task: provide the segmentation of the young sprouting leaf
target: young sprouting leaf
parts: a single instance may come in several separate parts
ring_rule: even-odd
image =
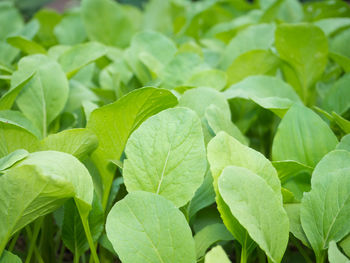
[[[28,156],[29,153],[26,150],[22,149],[18,149],[20,150],[16,150],[9,154],[1,158],[0,159],[0,171],[5,170],[9,168],[17,162],[23,159]]]
[[[186,85],[197,87],[207,87],[215,89],[219,91],[225,88],[227,81],[227,76],[225,72],[220,70],[214,69],[208,69],[210,70],[206,70],[200,71],[194,74],[190,77],[186,83]]]
[[[79,212],[73,200],[70,200],[64,204],[64,215],[62,229],[62,239],[65,245],[71,252],[76,253],[78,257],[84,253],[89,247],[89,246]],[[104,212],[100,203],[96,195],[95,194],[92,204],[92,208],[90,212],[88,217],[88,221],[90,226],[92,238],[96,243],[104,229]]]
[[[220,67],[226,70],[238,56],[246,52],[253,50],[261,50],[268,49],[273,45],[274,39],[275,25],[271,24],[259,24],[257,25],[253,25],[238,33],[230,42],[227,46],[223,53],[222,58],[220,63]]]
[[[221,246],[217,246],[213,248],[205,255],[205,263],[229,263],[231,262],[224,251]]]
[[[309,24],[302,23],[300,24],[282,24],[277,27],[275,37],[276,40],[275,45],[280,57],[288,63],[294,70],[297,76],[299,82],[297,86],[293,86],[300,97],[305,103],[309,103],[313,100],[312,87],[321,76],[327,63],[328,43],[327,39],[323,32],[319,27]]]
[[[233,85],[224,92],[225,97],[228,99],[238,98],[249,99],[253,101],[259,105],[264,108],[269,109],[275,113],[279,116],[283,117],[285,113],[293,104],[297,102],[301,102],[298,96],[290,85],[286,83],[280,79],[275,77],[265,76],[251,76],[246,78],[242,81]]]
[[[7,38],[7,42],[14,47],[15,47],[19,49],[25,53],[30,55],[35,54],[46,54],[46,49],[39,44],[33,41],[22,36],[13,36],[15,37],[11,37]]]
[[[36,137],[26,129],[16,125],[9,123],[0,121],[0,158],[5,156],[11,153],[16,150],[20,149],[24,149],[30,152],[37,150],[39,147],[39,141],[37,137]]]
[[[331,89],[325,94],[325,98],[323,101],[324,108],[329,112],[333,111],[340,115],[344,114],[350,107],[350,101],[349,99],[350,95],[350,91],[349,87],[350,83],[350,73],[348,73],[343,76],[336,81],[333,85]]]
[[[226,71],[228,80],[227,82],[228,86],[229,86],[243,80],[244,79],[249,76],[258,75],[273,74],[276,70],[281,60],[269,50],[252,50],[247,52],[246,52],[237,57],[227,69]]]
[[[350,121],[337,114],[336,112],[332,112],[332,116],[334,120],[337,124],[344,132],[348,134],[349,132],[350,134]]]
[[[305,194],[303,198],[300,212],[302,227],[316,255],[317,260],[323,259],[325,253],[325,249],[327,249],[330,241],[338,242],[346,236],[350,231],[350,227],[347,223],[350,215],[350,190],[350,152],[342,150],[335,150],[326,155],[316,166],[311,179],[311,191]]]
[[[233,237],[223,224],[218,223],[216,224],[211,224],[205,227],[197,233],[194,237],[196,252],[197,259],[199,259],[204,256],[207,249],[211,247],[214,244],[220,241],[228,241],[233,240]]]
[[[328,254],[328,258],[330,263],[349,263],[350,261],[350,259],[345,256],[339,249],[337,246],[336,242],[332,241],[329,244]]]
[[[347,57],[340,54],[335,53],[333,52],[329,52],[329,57],[341,67],[346,73],[350,72],[350,58]]]
[[[59,64],[50,58],[43,55],[30,55],[20,60],[17,71],[12,76],[11,85],[16,86],[29,76],[35,70],[35,74],[33,77],[25,86],[17,98],[16,103],[25,116],[34,123],[36,127],[40,130],[43,137],[46,137],[48,127],[53,120],[57,117],[64,107],[68,96],[68,82],[66,77]]]
[[[116,203],[108,215],[107,219],[106,228],[107,235],[122,262],[127,263],[143,263],[147,261],[154,263],[171,263],[175,262],[188,263],[196,263],[194,239],[193,241],[191,230],[184,216],[174,205],[174,204],[161,196],[151,193],[139,191],[130,193],[122,200]]]
[[[288,217],[283,207],[280,199],[263,178],[251,171],[245,168],[233,166],[227,166],[219,177],[218,184],[219,191],[223,199],[230,209],[233,214],[244,228],[248,231],[249,235],[260,247],[273,262],[277,263],[281,262],[284,253],[286,249],[289,237],[289,222]]]
[[[215,203],[215,193],[213,187],[213,179],[209,169],[208,169],[206,175],[205,173],[204,179],[202,184],[196,191],[188,206],[188,216],[190,220],[199,210],[200,210],[214,203]]]
[[[100,144],[92,156],[94,161],[100,172],[104,187],[110,188],[113,178],[113,169],[109,170],[107,167],[111,160],[120,160],[127,141],[131,133],[144,121],[149,117],[167,108],[177,105],[177,98],[169,91],[162,89],[147,87],[129,93],[115,102],[97,109],[93,111],[87,124],[87,128],[91,129],[96,135]],[[104,207],[107,203],[108,195],[102,202]]]
[[[45,47],[49,47],[54,45],[58,42],[53,32],[55,27],[61,20],[62,16],[56,11],[52,9],[43,9],[39,11],[34,16],[39,23],[40,25],[39,30],[36,36],[36,39],[37,37],[39,43]]]
[[[282,184],[293,178],[301,173],[306,173],[311,175],[312,171],[313,171],[313,167],[308,166],[296,161],[288,160],[284,161],[276,161],[272,162],[273,165],[277,171],[280,180]]]
[[[25,129],[34,135],[38,138],[42,138],[40,132],[37,127],[34,126],[32,122],[25,117],[21,112],[17,111],[7,110],[3,110],[5,111],[0,111],[0,122],[9,123],[20,127]]]
[[[341,150],[346,150],[350,152],[350,134],[348,134],[344,136],[339,143],[336,148],[336,149]]]
[[[195,112],[187,108],[180,107],[163,111],[151,117],[147,120],[135,131],[131,135],[126,145],[125,151],[127,159],[124,162],[123,174],[125,186],[129,192],[142,190],[159,194],[173,202],[177,207],[181,207],[191,200],[195,192],[202,183],[207,165],[205,148],[200,119],[198,117]]]
[[[307,166],[313,167],[320,161],[323,156],[335,148],[338,142],[336,137],[330,128],[318,115],[308,108],[299,104],[296,104],[290,108],[280,123],[272,145],[272,159],[275,161],[281,161],[290,160],[295,161]]]
[[[219,131],[224,131],[239,141],[243,144],[248,145],[248,141],[246,138],[233,122],[231,121],[230,116],[224,114],[222,110],[217,106],[213,104],[211,104],[206,108],[205,115],[206,121],[207,121],[210,128],[214,133],[216,135]]]
[[[130,41],[138,26],[136,22],[127,13],[127,8],[118,3],[111,0],[82,0],[81,10],[84,24],[89,40],[98,41],[104,44],[113,46],[124,47],[129,44]]]
[[[65,130],[59,133],[50,135],[42,140],[41,143],[40,150],[51,150],[69,153],[79,159],[82,159],[92,152],[96,149],[98,145],[98,141],[96,135],[91,131],[85,128],[79,128],[77,129],[73,129]]]
[[[105,46],[96,42],[90,42],[88,43],[80,44],[72,47],[63,53],[58,59],[58,61],[62,67],[68,78],[70,78],[76,74],[80,69],[92,62],[105,55],[107,51]]]
[[[21,259],[16,255],[11,253],[11,252],[5,250],[5,252],[4,250],[2,256],[0,256],[0,263],[22,263]]]

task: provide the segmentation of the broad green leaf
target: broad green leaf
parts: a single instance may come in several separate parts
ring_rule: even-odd
[[[337,146],[336,149],[341,150],[346,150],[350,152],[350,134],[346,135],[341,139],[341,140]]]
[[[205,256],[205,263],[229,263],[231,262],[224,251],[221,246],[216,246],[208,252]]]
[[[37,150],[39,147],[39,140],[31,133],[25,129],[19,126],[13,124],[0,121],[0,158],[5,156],[11,153],[16,150],[20,149],[24,149],[30,152]]]
[[[199,72],[192,75],[186,83],[187,85],[197,87],[207,87],[215,89],[219,91],[225,88],[227,81],[227,77],[226,72],[215,69],[211,69],[209,70],[204,70]]]
[[[275,77],[263,76],[251,76],[246,78],[242,81],[238,83],[233,85],[223,93],[227,99],[240,98],[249,99],[253,101],[259,105],[264,108],[269,109],[278,115],[283,116],[286,111],[295,103],[301,101],[291,86],[280,79]]]
[[[309,103],[312,99],[312,87],[321,76],[327,63],[328,45],[327,39],[322,30],[318,27],[311,24],[282,24],[277,27],[275,37],[275,45],[280,57],[284,60],[294,69],[299,81],[298,86],[293,87],[304,102]]]
[[[329,57],[339,65],[346,73],[350,72],[350,58],[347,57],[340,54],[334,53],[335,52],[330,52],[329,55]]]
[[[21,16],[19,11],[15,8],[14,4],[10,1],[2,1],[0,4],[0,23],[3,25],[7,24],[5,25],[7,26],[2,27],[0,31],[0,39],[2,40],[6,38],[6,37],[22,28],[23,24],[23,19]],[[11,23],[8,22],[11,21]]]
[[[30,55],[35,54],[46,54],[46,49],[39,44],[31,40],[21,36],[14,36],[16,37],[11,37],[7,38],[7,42],[14,47],[18,48],[19,49],[25,53]]]
[[[43,45],[45,47],[49,47],[56,44],[57,40],[53,32],[56,25],[60,22],[62,17],[61,16],[58,12],[52,9],[42,9],[36,13],[34,17],[37,19],[40,25],[40,28],[37,34],[36,38],[37,38],[39,43]]]
[[[107,167],[111,160],[120,160],[127,141],[131,133],[144,121],[149,117],[167,108],[175,106],[178,103],[176,97],[166,90],[148,87],[136,90],[129,93],[115,102],[97,109],[93,111],[87,124],[87,128],[91,129],[96,135],[100,144],[92,156],[94,161],[99,170],[104,187],[106,187],[105,192],[109,192],[109,188],[112,182],[114,169],[110,169]],[[105,196],[102,202],[105,207],[108,196]]]
[[[346,255],[348,258],[350,255],[350,237],[349,235],[343,239],[339,244],[343,251]],[[332,243],[331,241],[330,244]]]
[[[220,64],[221,68],[226,70],[238,56],[246,52],[259,49],[260,50],[269,49],[272,45],[274,41],[274,37],[275,25],[271,24],[260,24],[258,25],[253,25],[243,30],[236,35],[230,42],[227,46],[223,53],[222,58]]]
[[[229,86],[245,79],[246,77],[256,75],[273,74],[276,70],[280,62],[279,58],[275,55],[269,50],[253,50],[244,53],[237,57],[227,69],[226,71],[228,80],[227,82],[228,86]]]
[[[195,242],[197,259],[198,259],[204,256],[208,248],[219,241],[228,241],[233,240],[233,237],[223,224],[212,224],[207,226],[201,230],[194,236],[194,240]]]
[[[349,51],[347,43],[350,41],[350,28],[349,28],[342,31],[331,39],[330,38],[329,49],[330,51],[344,56],[348,58],[350,58],[350,51]]]
[[[233,214],[241,224],[248,232],[250,237],[254,240],[272,261],[277,263],[281,261],[287,246],[289,237],[289,222],[288,217],[283,207],[280,199],[264,179],[253,172],[245,168],[233,166],[228,166],[223,171],[219,179],[218,184],[219,192]]]
[[[26,150],[20,149],[15,151],[1,158],[0,159],[0,171],[5,170],[11,167],[12,165],[28,156],[29,153]]]
[[[144,11],[143,16],[142,27],[146,30],[155,30],[163,33],[168,35],[172,34],[174,29],[173,27],[171,1],[157,0],[151,0],[144,3]]]
[[[189,109],[181,108],[168,109],[153,116],[140,125],[138,129],[132,133],[126,145],[125,151],[127,159],[124,162],[123,174],[125,186],[129,192],[140,190],[159,194],[173,202],[177,207],[181,207],[191,200],[195,192],[202,183],[207,166],[205,146],[201,127],[201,123],[196,113]]]
[[[296,161],[288,160],[284,161],[276,161],[272,162],[273,165],[277,171],[280,180],[282,184],[286,182],[301,173],[308,173],[311,177],[312,170],[313,172],[313,167],[308,166]]]
[[[16,255],[11,253],[11,252],[5,250],[0,258],[0,263],[22,263],[21,259],[17,256]]]
[[[327,18],[319,20],[314,22],[314,26],[315,25],[321,28],[324,32],[326,36],[330,36],[331,35],[337,31],[344,28],[349,27],[350,27],[350,18],[344,17],[337,17],[335,18]]]
[[[82,43],[85,39],[86,41],[87,35],[84,26],[84,24],[81,15],[80,10],[71,10],[66,14],[65,14],[61,21],[56,25],[54,29],[54,33],[59,43],[65,45],[72,45]]]
[[[40,150],[51,150],[63,152],[68,153],[74,156],[79,159],[82,159],[92,152],[96,149],[98,145],[98,141],[96,135],[88,129],[83,128],[74,129],[66,130],[56,134],[52,134],[42,140]]]
[[[285,115],[278,127],[276,135],[275,135],[272,147],[272,159],[275,161],[281,161],[290,160],[295,161],[307,166],[313,167],[320,161],[323,156],[335,148],[338,142],[336,137],[330,128],[318,115],[308,108],[298,104],[293,105]]]
[[[350,227],[347,223],[350,215],[350,152],[342,150],[338,150],[328,153],[317,165],[313,173],[311,181],[311,192],[305,193],[302,200],[302,204],[300,212],[302,227],[318,259],[322,257],[329,245],[330,241],[338,242],[346,236],[350,231]]]
[[[122,5],[111,0],[84,0],[82,3],[82,10],[81,10],[84,23],[87,34],[90,40],[98,41],[104,44],[121,47],[125,47],[130,41],[137,28],[137,26],[133,20],[126,13],[126,7],[122,6]]]
[[[20,127],[25,129],[34,135],[38,138],[42,138],[40,132],[37,127],[34,126],[32,122],[27,119],[21,112],[8,110],[3,110],[5,111],[0,111],[0,121],[5,123],[9,123]]]
[[[195,194],[191,200],[188,206],[188,216],[190,220],[199,210],[200,210],[214,203],[215,203],[215,193],[213,187],[213,179],[209,169],[208,169],[203,181],[202,185],[196,190]]]
[[[0,254],[1,254],[11,236],[23,227],[41,216],[49,213],[60,207],[65,201],[74,196],[74,189],[71,183],[59,174],[47,171],[41,171],[40,168],[33,165],[15,165],[0,176],[0,222],[2,227],[0,229]]]
[[[88,43],[80,44],[73,47],[69,49],[61,55],[58,59],[58,61],[61,65],[68,78],[70,78],[78,72],[82,68],[92,62],[105,55],[107,51],[103,45],[96,42],[90,42]]]
[[[350,73],[349,73],[347,74],[346,74],[340,78],[333,84],[331,89],[325,94],[325,98],[323,101],[324,109],[328,111],[328,112],[332,112],[333,111],[340,115],[344,114],[350,107],[350,101],[349,99],[350,95],[350,91],[349,87],[350,83]]]
[[[20,60],[17,71],[13,75],[11,81],[11,85],[17,86],[21,82],[34,71],[36,72],[32,79],[23,88],[16,101],[18,106],[25,116],[34,123],[44,137],[46,136],[48,127],[52,121],[56,118],[63,109],[68,97],[68,82],[66,77],[59,64],[58,63],[43,55],[30,55]]]
[[[216,199],[217,207],[220,213],[224,223],[227,228],[240,243],[241,245],[245,245],[248,251],[248,255],[255,246],[247,232],[232,214],[229,208],[220,195],[218,188],[218,179],[225,167],[232,165],[248,168],[248,169],[262,177],[273,190],[277,198],[282,202],[281,188],[277,173],[271,163],[260,153],[242,144],[238,141],[224,132],[219,132],[209,143],[207,149],[207,156],[214,182],[214,189],[216,193]]]
[[[349,263],[350,261],[350,259],[349,259],[343,254],[342,253],[337,246],[336,242],[332,241],[331,241],[329,245],[328,254],[328,258],[330,263]]]
[[[229,116],[225,115],[221,109],[215,105],[211,103],[206,109],[205,113],[205,117],[211,130],[213,131],[215,135],[220,131],[224,131],[236,139],[243,144],[248,145],[248,141],[247,140],[242,133],[231,120]]]
[[[127,263],[142,263],[146,262],[159,263],[171,263],[175,262],[188,263],[196,263],[195,250],[195,246],[190,228],[183,214],[168,200],[156,194],[144,192],[134,192],[128,194],[124,199],[116,203],[108,215],[107,219],[106,228],[107,235],[122,262]]]
[[[290,225],[290,232],[297,238],[306,246],[310,247],[310,245],[303,229],[301,223],[300,216],[300,212],[301,204],[299,203],[291,203],[289,204],[284,204],[284,208],[287,213],[289,219]]]
[[[83,254],[89,247],[88,240],[87,242],[86,236],[79,212],[73,200],[70,200],[64,204],[64,215],[62,229],[62,239],[65,245],[71,252],[77,254],[74,256],[79,256]],[[104,228],[104,213],[101,205],[95,195],[92,204],[92,208],[89,214],[88,221],[90,226],[92,237],[94,242],[97,242]]]

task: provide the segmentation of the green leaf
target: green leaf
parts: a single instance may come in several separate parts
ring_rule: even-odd
[[[332,116],[334,120],[341,129],[346,133],[350,133],[350,121],[346,119],[334,112],[332,112]]]
[[[107,219],[106,228],[107,235],[122,262],[127,263],[143,263],[147,261],[154,263],[171,263],[175,262],[188,263],[192,263],[196,262],[195,253],[195,247],[190,228],[183,214],[168,200],[156,194],[144,192],[134,192],[129,194],[122,200],[116,203],[108,215]]]
[[[278,173],[279,178],[282,184],[295,177],[302,173],[308,173],[311,177],[312,170],[313,172],[313,167],[308,166],[296,161],[288,160],[284,161],[276,161],[272,162],[273,166],[274,166]]]
[[[19,126],[13,124],[0,121],[0,158],[5,156],[11,153],[16,150],[20,149],[24,149],[30,152],[37,150],[39,147],[39,140],[31,133],[25,129]]]
[[[348,58],[350,58],[350,52],[346,43],[348,43],[350,39],[350,28],[343,30],[338,34],[331,39],[330,40],[329,49],[330,51],[344,56]]]
[[[23,159],[28,156],[29,153],[26,150],[20,149],[15,151],[1,158],[0,159],[0,171],[5,170],[9,168],[17,162]]]
[[[53,60],[43,55],[30,55],[20,60],[17,71],[12,75],[11,84],[16,86],[24,80],[34,71],[36,72],[32,79],[26,84],[16,101],[18,106],[25,116],[34,123],[44,137],[46,136],[48,127],[52,121],[56,118],[63,109],[68,97],[68,82],[66,77],[59,64]]]
[[[31,40],[21,36],[13,36],[15,37],[11,37],[7,38],[7,42],[14,47],[18,48],[19,49],[25,53],[30,55],[35,54],[46,54],[46,49],[39,44]]]
[[[350,18],[344,17],[334,17],[332,18],[327,18],[315,21],[314,24],[322,29],[327,37],[328,37],[339,30],[350,26]]]
[[[329,245],[328,254],[328,258],[330,263],[349,263],[350,261],[346,256],[342,254],[342,253],[337,246],[336,242],[332,241],[331,241]]]
[[[298,86],[294,86],[294,88],[303,101],[307,103],[311,102],[313,98],[312,91],[312,87],[321,76],[327,63],[328,45],[327,39],[322,30],[318,27],[311,24],[282,24],[277,27],[275,37],[275,45],[280,57],[284,60],[294,69],[299,81]]]
[[[311,192],[305,193],[302,200],[301,213],[300,212],[302,226],[307,237],[318,259],[322,258],[325,249],[327,249],[330,241],[338,242],[346,236],[350,231],[350,227],[347,223],[350,215],[350,175],[350,152],[339,150],[329,152],[317,165],[313,173],[311,181]]]
[[[350,134],[346,135],[341,139],[341,140],[337,146],[336,149],[341,150],[346,150],[350,152]]]
[[[207,87],[215,89],[219,91],[225,88],[227,81],[227,76],[225,72],[220,70],[214,69],[210,69],[208,70],[204,70],[194,74],[190,77],[186,84],[187,85],[197,87]]]
[[[306,246],[310,247],[310,245],[301,224],[300,213],[301,204],[299,203],[291,203],[289,204],[284,204],[284,208],[287,213],[289,219],[290,225],[290,232],[297,238]]]
[[[110,0],[83,0],[81,5],[82,9],[82,16],[87,34],[90,40],[98,41],[104,44],[113,46],[124,47],[128,45],[138,26],[126,12],[126,7],[122,6],[122,5]]]
[[[228,86],[229,86],[245,79],[246,77],[254,75],[258,75],[273,74],[276,70],[280,62],[279,58],[275,55],[269,50],[252,50],[247,52],[246,52],[237,57],[227,69],[226,71],[228,80],[227,82]]]
[[[63,152],[68,153],[74,156],[79,159],[82,159],[92,152],[96,149],[98,145],[98,141],[96,135],[88,129],[82,128],[77,129],[72,129],[63,131],[59,133],[50,135],[42,140],[40,150],[51,150]]]
[[[271,24],[261,24],[257,25],[252,25],[238,33],[230,42],[227,46],[223,53],[222,58],[220,64],[221,68],[227,69],[238,56],[246,52],[253,50],[265,50],[269,49],[272,45],[274,41],[274,37],[275,25]]]
[[[205,117],[211,130],[213,131],[215,135],[220,131],[224,131],[236,139],[240,142],[245,145],[248,145],[248,141],[246,138],[233,122],[231,120],[229,116],[225,115],[223,111],[220,108],[213,104],[210,104],[206,109],[205,113]]]
[[[272,261],[277,263],[281,262],[282,258],[287,246],[289,237],[289,222],[287,214],[283,208],[281,200],[263,178],[248,169],[240,167],[230,166],[224,169],[219,179],[218,185],[220,193],[223,199],[229,207],[232,213],[248,232],[250,237],[254,240]]]
[[[320,161],[323,156],[335,148],[338,142],[336,137],[330,128],[318,115],[308,108],[298,104],[294,104],[285,115],[278,127],[276,135],[275,135],[272,147],[272,159],[275,161],[279,161],[290,160],[295,161],[307,166],[313,167]]]
[[[40,11],[36,13],[34,17],[38,20],[40,24],[40,28],[37,34],[36,38],[37,38],[39,43],[43,45],[45,47],[49,47],[56,44],[57,40],[53,32],[56,25],[60,22],[62,17],[61,16],[58,12],[52,9],[41,9]]]
[[[350,58],[343,56],[343,55],[332,52],[330,52],[329,55],[329,57],[339,65],[346,73],[350,72]]]
[[[105,55],[108,50],[103,45],[96,42],[90,42],[88,43],[80,44],[73,47],[64,52],[58,59],[58,61],[61,65],[68,78],[70,78],[76,74],[80,69],[92,62]]]
[[[131,133],[144,121],[149,117],[167,108],[177,105],[177,98],[169,91],[161,89],[148,87],[136,90],[129,93],[115,102],[97,109],[93,111],[87,124],[87,128],[91,129],[96,135],[100,144],[92,156],[94,161],[100,172],[105,189],[106,195],[102,201],[104,207],[107,203],[109,190],[108,189],[111,185],[113,178],[113,173],[114,169],[109,169],[107,167],[111,160],[120,160],[127,141]]]
[[[21,259],[17,256],[8,251],[5,250],[0,258],[0,263],[22,263]]]
[[[229,263],[231,262],[228,258],[225,252],[222,248],[221,246],[216,246],[207,253],[205,257],[205,263]]]
[[[123,174],[125,186],[129,192],[142,190],[159,194],[173,202],[177,207],[181,207],[191,200],[195,192],[202,183],[207,165],[205,148],[200,120],[194,111],[186,108],[175,108],[163,111],[151,117],[140,125],[138,129],[132,133],[126,145],[125,153],[127,158],[124,162]]]
[[[238,83],[233,85],[223,93],[227,99],[239,98],[248,99],[253,101],[259,105],[264,108],[269,109],[275,113],[279,116],[283,116],[288,109],[296,102],[301,102],[298,96],[290,85],[286,83],[280,79],[275,77],[265,76],[251,76],[246,78],[242,81]]]
[[[194,240],[195,242],[197,259],[198,259],[204,256],[206,251],[210,247],[214,244],[220,241],[228,241],[233,240],[233,237],[223,224],[212,224],[205,227],[201,230],[194,236]]]

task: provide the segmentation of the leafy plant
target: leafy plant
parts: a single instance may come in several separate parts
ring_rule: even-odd
[[[223,1],[149,0],[142,8],[121,4],[111,0],[82,0],[80,6],[69,8],[62,14],[46,9],[39,10],[32,18],[23,19],[11,0],[0,1],[0,149],[0,263],[23,262],[88,262],[215,263],[298,262],[335,263],[350,262],[350,95],[350,55],[349,50],[350,28],[350,5],[339,0],[300,3],[296,0]]]

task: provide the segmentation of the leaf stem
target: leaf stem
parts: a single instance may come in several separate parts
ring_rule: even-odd
[[[316,254],[316,263],[324,263],[325,261],[326,256],[326,252],[324,251],[321,252]]]
[[[41,226],[43,222],[43,217],[40,217],[34,224],[34,228],[33,232],[31,236],[30,245],[27,255],[25,263],[30,263],[32,255],[34,251],[36,244],[37,238],[40,232]]]
[[[12,252],[16,244],[21,232],[21,230],[19,230],[12,239],[10,244],[8,248],[8,251],[11,252]]]
[[[305,260],[306,263],[313,263],[313,262],[303,247],[300,243],[299,240],[298,240],[293,236],[291,237],[291,241],[293,244],[298,250],[301,255],[302,255]]]
[[[247,253],[246,249],[243,245],[241,251],[241,256],[240,263],[247,263],[248,256]]]

